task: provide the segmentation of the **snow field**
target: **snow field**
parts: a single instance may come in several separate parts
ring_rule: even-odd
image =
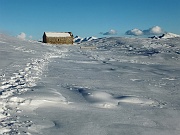
[[[30,122],[24,121],[22,121],[18,120],[18,115],[23,112],[24,109],[29,109],[33,111],[33,108],[38,108],[41,104],[45,104],[47,105],[48,103],[53,104],[58,103],[50,100],[38,99],[35,100],[30,98],[22,98],[18,96],[28,91],[32,91],[36,84],[41,78],[42,74],[45,69],[51,58],[55,57],[54,55],[58,54],[58,57],[63,57],[63,55],[61,55],[63,51],[53,51],[53,53],[47,52],[46,52],[42,54],[42,58],[31,58],[30,63],[27,63],[23,70],[22,68],[16,72],[12,73],[9,78],[5,74],[1,75],[1,79],[2,81],[0,87],[0,123],[1,121],[0,128],[0,134],[15,134],[24,133],[31,134],[25,131],[18,131],[18,128],[22,128],[29,127],[33,124],[32,121],[28,120]],[[32,49],[28,49],[24,46],[19,46],[18,48],[15,44],[12,48],[16,51],[18,51],[23,53],[27,53],[31,55],[35,55],[38,53],[37,50]],[[7,43],[5,42],[0,42],[3,43]],[[10,114],[13,112],[13,115]],[[26,106],[25,108],[22,106]],[[66,50],[65,48],[64,53]],[[29,106],[28,108],[26,107]]]
[[[48,46],[44,44],[17,40],[10,37],[0,37],[2,49],[0,53],[2,57],[0,68],[0,78],[1,82],[0,89],[0,134],[30,134],[37,135],[41,134],[45,135],[54,134],[58,134],[63,135],[67,134],[76,135],[86,134],[91,135],[106,135],[110,134],[117,135],[121,134],[126,135],[131,135],[148,134],[179,135],[180,131],[179,117],[179,81],[180,77],[179,62],[179,39],[159,39],[161,40],[147,39],[113,38],[96,39],[89,42],[84,42],[79,45],[69,46]],[[95,46],[97,49],[81,49],[80,46]]]
[[[17,73],[13,73],[13,76],[8,80],[4,80],[6,81],[2,82],[2,86],[0,87],[1,91],[1,95],[0,98],[2,99],[2,103],[5,108],[1,113],[5,115],[3,120],[0,120],[3,121],[5,120],[10,122],[5,124],[9,125],[7,124],[11,123],[13,125],[14,125],[12,121],[8,119],[12,119],[9,113],[8,114],[8,109],[6,106],[12,105],[13,107],[15,105],[26,104],[26,106],[28,101],[24,99],[16,97],[11,97],[16,94],[21,94],[29,90],[31,90],[31,87],[35,86],[38,79],[40,79],[39,77],[41,76],[44,65],[43,60],[38,60],[37,59],[32,62],[32,63],[27,63],[25,69],[23,70],[19,70],[19,72]],[[13,134],[16,131],[12,131],[13,127],[10,127],[9,132]],[[16,108],[16,112],[20,112],[22,111]],[[14,120],[14,123],[18,123],[18,121]],[[6,98],[10,97],[9,100]]]

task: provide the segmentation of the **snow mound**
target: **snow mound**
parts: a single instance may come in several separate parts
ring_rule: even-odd
[[[86,42],[87,41],[91,41],[95,39],[97,39],[97,37],[92,37],[94,36],[82,38],[78,36],[75,36],[74,38],[74,42],[77,43]]]

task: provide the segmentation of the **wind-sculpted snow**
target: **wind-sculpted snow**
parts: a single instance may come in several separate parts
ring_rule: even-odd
[[[113,96],[112,94],[105,92],[97,91],[88,89],[88,88],[79,87],[75,86],[69,87],[70,90],[76,91],[80,93],[84,98],[87,102],[94,104],[94,106],[96,106],[102,108],[112,108],[117,107],[123,103],[137,104],[140,105],[148,105],[156,106],[156,105],[155,101],[152,101],[152,100],[139,97],[132,96],[128,95],[124,96]]]
[[[172,62],[174,65],[173,61],[174,62],[178,64],[180,47],[179,42],[180,38],[166,39],[155,40],[149,39],[128,38],[104,38],[100,39],[94,40],[92,42],[82,43],[82,46],[96,46],[99,50],[96,56],[96,51],[92,57],[92,58],[96,59],[96,57],[101,60],[106,59],[112,61],[129,62],[133,63],[148,64],[158,64],[162,63],[164,64],[167,59],[172,59],[168,62]],[[105,52],[109,55],[104,55],[104,51]],[[103,55],[101,56],[101,51]]]
[[[162,39],[149,39],[127,38],[113,37],[115,38],[102,38],[84,42],[73,46],[66,45],[60,46],[40,43],[33,41],[26,41],[0,34],[0,39],[0,83],[0,134],[10,134],[14,135],[18,134],[47,135],[51,134],[56,135],[111,135],[140,135],[149,134],[180,135],[180,110],[180,95],[179,91],[180,83],[180,38]]]

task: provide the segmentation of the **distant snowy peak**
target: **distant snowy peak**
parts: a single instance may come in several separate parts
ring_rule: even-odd
[[[90,41],[98,38],[91,36],[93,37],[87,37],[82,40],[83,41]]]
[[[78,36],[75,36],[74,38],[74,42],[77,43],[82,41],[82,38]]]
[[[167,33],[165,34],[161,35],[163,36],[159,36],[159,38],[173,38],[180,37],[180,35],[179,35],[172,33]]]
[[[92,36],[90,37],[82,38],[78,36],[75,36],[74,38],[74,42],[77,43],[79,43],[89,41],[96,39],[98,38]]]
[[[180,37],[180,35],[179,35],[172,33],[166,33],[160,36],[154,36],[149,38],[156,39],[164,39],[173,38]]]

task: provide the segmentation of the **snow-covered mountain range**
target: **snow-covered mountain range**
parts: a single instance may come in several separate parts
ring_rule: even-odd
[[[149,38],[156,39],[161,39],[162,37],[162,39],[175,38],[180,37],[180,35],[179,35],[172,33],[166,33],[164,34],[160,35],[162,36],[154,36]]]
[[[0,34],[0,130],[0,135],[96,135],[180,135],[180,71],[180,38],[170,38],[163,40],[156,40],[148,38],[129,38],[121,37],[101,38],[87,42],[83,42],[77,45],[53,45],[32,41],[21,40],[7,35]]]
[[[92,41],[93,40],[98,38],[92,36],[90,37],[80,38],[82,37],[76,36],[74,38],[74,42],[76,43],[80,43],[88,41]]]

